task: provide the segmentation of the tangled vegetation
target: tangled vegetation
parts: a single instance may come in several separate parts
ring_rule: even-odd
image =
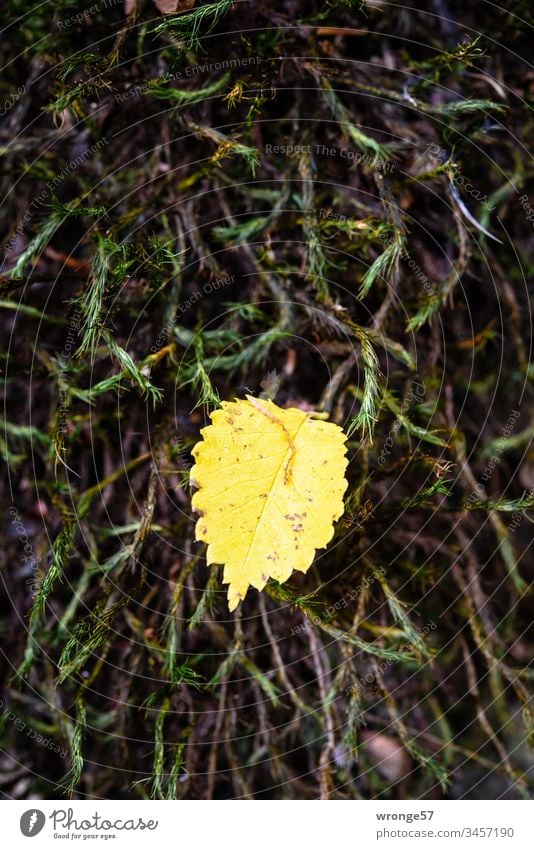
[[[532,560],[529,556],[534,490],[529,246],[534,218],[529,100],[534,80],[526,60],[532,40],[525,2],[498,5],[439,1],[401,5],[349,0],[199,1],[182,14],[162,16],[152,2],[96,2],[81,13],[75,0],[5,1],[3,17],[0,134],[3,262],[0,270],[4,407],[0,439],[3,461],[1,785],[9,798],[371,798],[528,798],[532,790]],[[346,508],[331,543],[307,573],[250,593],[230,615],[220,568],[205,566],[205,546],[195,541],[189,477],[191,450],[219,401],[248,395],[327,414],[349,434]]]

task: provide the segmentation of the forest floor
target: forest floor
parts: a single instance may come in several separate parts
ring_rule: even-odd
[[[534,471],[530,300],[534,207],[531,157],[533,75],[528,3],[490,4],[437,0],[400,5],[332,0],[182,2],[183,14],[162,15],[153,2],[55,0],[36,4],[5,0],[2,11],[0,103],[2,411],[3,497],[1,631],[0,790],[8,798],[529,798],[533,787],[532,616]],[[325,412],[348,433],[349,481],[343,518],[308,572],[255,591],[230,615],[220,567],[206,566],[205,545],[195,542],[189,475],[192,451],[213,408],[249,393],[288,406]]]

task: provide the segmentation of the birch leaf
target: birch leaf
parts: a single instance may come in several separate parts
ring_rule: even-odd
[[[346,489],[346,436],[338,425],[314,418],[315,414],[294,408],[282,409],[272,402],[247,396],[246,400],[222,403],[222,408],[211,413],[212,424],[201,431],[203,439],[192,449],[196,464],[191,471],[191,481],[198,489],[192,500],[193,509],[200,514],[196,527],[196,539],[207,543],[207,564],[224,564],[223,582],[228,584],[228,603],[231,612],[243,600],[250,585],[262,591],[270,577],[284,583],[295,570],[307,572],[318,549],[324,548],[333,536],[333,524],[343,513],[343,496]]]

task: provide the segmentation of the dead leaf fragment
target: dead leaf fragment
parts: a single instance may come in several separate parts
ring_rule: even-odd
[[[174,14],[189,10],[194,7],[196,0],[154,0],[155,5],[162,14]]]
[[[362,744],[370,761],[387,780],[393,783],[400,780],[409,774],[411,766],[411,761],[409,756],[402,744],[397,738],[383,733],[363,730],[361,734]]]

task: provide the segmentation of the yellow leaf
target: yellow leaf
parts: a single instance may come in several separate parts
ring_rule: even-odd
[[[228,608],[233,611],[246,594],[250,585],[261,591],[270,577],[280,582],[286,581],[294,570],[306,572],[314,559],[316,549],[324,548],[333,536],[333,523],[343,514],[343,496],[346,489],[346,436],[336,424],[314,419],[314,415],[295,408],[281,409],[272,402],[247,396],[247,400],[222,403],[222,408],[211,414],[212,424],[201,431],[203,438],[192,451],[196,463],[191,472],[191,483],[199,488],[192,500],[193,509],[201,514],[196,526],[196,539],[207,543],[207,564],[224,564],[223,582],[228,584]]]

